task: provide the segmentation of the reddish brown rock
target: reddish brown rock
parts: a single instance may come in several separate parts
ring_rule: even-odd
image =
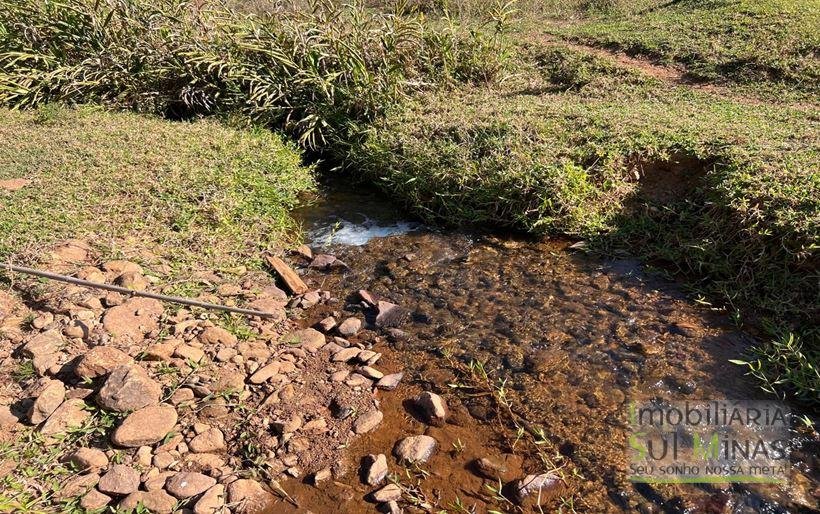
[[[80,507],[88,511],[95,511],[101,509],[110,503],[112,499],[111,497],[100,492],[95,489],[92,489],[85,494],[80,501]]]
[[[235,512],[245,514],[253,514],[261,512],[275,501],[275,497],[254,480],[248,479],[241,479],[233,482],[228,485],[228,502],[232,504],[236,504]]]
[[[306,328],[308,329],[299,330],[287,333],[280,338],[280,343],[292,345],[301,345],[301,348],[311,353],[314,353],[320,349],[325,344],[326,340],[324,334],[312,328]]]
[[[172,476],[166,481],[165,488],[170,494],[179,499],[184,499],[199,495],[212,487],[216,484],[216,479],[203,474],[194,472],[181,472]]]
[[[162,304],[157,300],[138,297],[129,299],[124,303],[108,310],[103,319],[103,326],[114,338],[120,341],[141,342],[147,334],[158,328],[158,320],[164,311]]]
[[[84,242],[77,240],[69,240],[57,245],[51,250],[50,255],[52,262],[58,265],[58,268],[62,269],[64,264],[71,264],[87,262],[92,258],[94,252],[92,248]]]
[[[92,348],[81,357],[75,369],[75,374],[82,379],[93,379],[108,374],[119,366],[133,362],[130,356],[115,348],[104,346],[97,346]]]
[[[67,461],[73,465],[77,470],[82,471],[101,469],[107,467],[109,462],[108,458],[104,452],[96,448],[90,448],[84,447],[76,450],[68,456]]]
[[[151,445],[163,439],[174,427],[177,421],[177,413],[173,407],[166,405],[155,405],[146,407],[131,413],[115,431],[112,436],[112,442],[118,446],[129,447],[135,447]]]
[[[42,333],[38,334],[30,339],[23,347],[21,351],[24,357],[35,358],[40,356],[57,353],[64,342],[62,334],[56,328]]]
[[[143,274],[143,269],[139,264],[125,260],[114,260],[105,262],[102,266],[102,269],[109,273],[111,276],[115,277],[127,272]]]
[[[172,514],[175,510],[177,503],[177,499],[160,489],[151,491],[137,491],[130,494],[119,503],[118,507],[118,511],[123,512],[133,512],[140,504],[150,512],[156,514]]]
[[[100,478],[97,487],[101,492],[112,495],[127,495],[134,492],[138,489],[140,482],[140,473],[127,465],[115,464]]]
[[[189,446],[190,450],[195,453],[207,453],[224,450],[226,446],[222,431],[215,427],[211,427],[196,436],[190,441]]]
[[[219,514],[225,503],[226,497],[225,486],[221,484],[217,484],[206,491],[194,506],[193,510],[194,514]]]
[[[131,271],[133,272],[125,272],[115,278],[114,283],[119,286],[136,291],[143,291],[147,289],[150,284],[146,278],[140,273]]]
[[[228,347],[234,347],[237,343],[237,337],[233,334],[223,328],[214,326],[205,328],[198,338],[200,342],[207,347],[221,345]]]
[[[74,428],[82,426],[85,421],[89,418],[90,414],[86,409],[86,405],[82,399],[70,399],[63,402],[49,417],[39,430],[42,434],[47,436],[59,434],[66,432],[70,428]]]
[[[31,184],[31,181],[27,179],[18,178],[16,179],[12,179],[0,180],[0,190],[6,191],[13,192],[17,191]]]
[[[66,390],[64,384],[58,380],[46,380],[40,393],[32,405],[29,411],[29,420],[35,425],[44,422],[63,402],[66,395]]]

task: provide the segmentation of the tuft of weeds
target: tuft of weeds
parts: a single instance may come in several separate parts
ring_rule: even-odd
[[[817,333],[809,333],[802,337],[794,334],[781,332],[777,337],[764,344],[754,347],[748,360],[736,359],[731,362],[748,368],[748,374],[756,378],[764,391],[782,398],[792,396],[809,407],[819,407],[820,403],[817,394],[820,389],[820,346]]]
[[[13,372],[12,377],[16,382],[24,383],[29,381],[38,376],[34,368],[32,359],[25,359],[20,361],[17,367]]]

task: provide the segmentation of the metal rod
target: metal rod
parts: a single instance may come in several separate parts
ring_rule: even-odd
[[[45,271],[3,263],[0,263],[0,268],[15,272],[86,287],[116,292],[131,296],[142,297],[213,310],[218,310],[266,318],[275,317],[274,313],[208,303],[181,297],[169,296],[143,291],[139,291],[113,285],[93,282]]]

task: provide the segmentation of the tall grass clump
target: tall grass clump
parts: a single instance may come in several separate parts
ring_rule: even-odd
[[[256,15],[239,13],[223,6],[175,0],[64,0],[0,0],[0,103],[17,108],[30,107],[50,102],[100,103],[173,117],[185,117],[221,113],[241,113],[255,122],[286,131],[308,148],[322,150],[349,137],[352,126],[371,120],[402,99],[409,90],[451,82],[484,82],[496,80],[502,71],[504,55],[499,38],[479,30],[462,30],[455,25],[430,27],[422,15],[405,12],[400,6],[391,12],[373,12],[357,4],[339,6],[328,2],[312,2],[307,9]]]

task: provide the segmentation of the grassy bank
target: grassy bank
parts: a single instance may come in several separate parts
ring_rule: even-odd
[[[699,81],[739,84],[754,89],[791,90],[816,95],[820,81],[820,65],[817,60],[820,44],[817,28],[820,24],[820,3],[816,0],[685,0],[672,2],[656,1],[613,1],[608,9],[588,12],[583,20],[547,29],[550,33],[586,43],[620,50],[633,55],[649,57],[665,63],[682,65],[691,79]]]
[[[298,193],[313,188],[312,169],[301,165],[299,151],[268,131],[236,131],[210,121],[191,123],[172,122],[131,114],[112,114],[96,108],[69,109],[49,106],[28,112],[0,111],[0,180],[25,178],[30,184],[14,192],[0,190],[0,258],[34,259],[51,243],[69,238],[81,238],[115,251],[127,242],[132,247],[157,253],[179,267],[178,271],[234,266],[263,249],[293,241],[295,228],[288,212],[296,205]]]

